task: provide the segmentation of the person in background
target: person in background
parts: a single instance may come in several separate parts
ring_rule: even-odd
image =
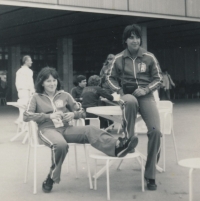
[[[158,111],[154,97],[153,92],[159,88],[162,83],[162,79],[161,70],[158,62],[154,55],[141,47],[142,41],[142,36],[141,29],[137,24],[133,24],[128,26],[124,29],[123,36],[123,43],[125,50],[120,53],[116,55],[114,61],[113,60],[110,73],[108,76],[108,83],[111,89],[121,95],[121,101],[119,101],[122,111],[123,124],[122,126],[125,134],[128,138],[135,135],[134,131],[135,123],[137,116],[138,111],[139,111],[148,129],[148,150],[147,159],[145,167],[145,177],[147,184],[147,188],[150,190],[157,190],[156,179],[156,165],[159,159],[160,151],[160,140],[161,136],[160,127],[160,120]]]
[[[81,95],[83,90],[86,86],[87,82],[86,81],[86,77],[83,75],[78,75],[75,82],[75,85],[77,85],[76,87],[72,88],[71,93],[72,96],[76,101],[81,102],[82,102],[82,98]]]
[[[1,73],[0,84],[0,98],[7,98],[8,92],[7,77],[7,73],[8,72],[4,71]]]
[[[101,79],[98,75],[92,75],[94,76],[90,76],[88,80],[88,86],[84,88],[84,89],[81,96],[82,98],[82,107],[83,107],[85,111],[89,107],[94,107],[98,106],[100,101],[100,97],[106,98],[111,101],[118,101],[119,96],[114,95],[116,94],[111,94],[106,90],[100,87]],[[100,120],[101,124],[100,127],[103,128],[107,127],[107,120],[101,117],[100,116]],[[86,117],[91,118],[97,117],[96,115],[89,113],[86,112],[86,113]]]
[[[160,89],[160,99],[163,100],[170,100],[170,90],[173,88],[171,87],[175,87],[175,84],[172,79],[170,75],[169,73],[168,75],[167,69],[163,69],[162,74],[163,79],[163,83]]]
[[[110,69],[112,62],[113,61],[115,56],[113,54],[109,54],[107,57],[106,61],[104,63],[102,68],[100,72],[101,82],[101,87],[108,91],[111,95],[113,92],[110,88],[107,82],[107,76],[109,75]]]
[[[85,116],[78,103],[73,98],[70,94],[62,90],[62,87],[60,79],[56,70],[45,66],[39,73],[35,83],[36,93],[30,97],[29,103],[24,113],[24,121],[28,122],[32,120],[38,124],[38,136],[46,146],[47,146],[51,149],[52,159],[52,164],[46,180],[42,183],[42,188],[45,193],[51,192],[54,183],[59,183],[61,173],[62,165],[68,151],[69,147],[67,143],[76,143],[83,144],[90,143],[95,148],[110,156],[124,157],[137,146],[138,141],[137,137],[131,137],[126,144],[121,143],[122,139],[116,139],[108,133],[93,126],[73,126],[69,123],[74,119],[81,118]]]
[[[21,105],[26,106],[31,95],[35,92],[34,86],[33,75],[33,71],[29,68],[31,67],[33,62],[32,61],[31,57],[28,55],[27,55],[22,58],[22,62],[23,64],[20,69],[16,72],[16,81],[15,83],[18,94],[18,98],[19,98],[17,102]],[[20,108],[19,110],[20,112],[18,120],[16,120],[16,123],[21,123],[24,110]]]

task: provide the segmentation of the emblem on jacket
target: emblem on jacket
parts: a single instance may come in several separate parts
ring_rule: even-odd
[[[63,101],[61,100],[56,100],[55,103],[56,107],[59,107],[57,108],[62,107],[63,107]]]
[[[141,62],[141,63],[138,64],[139,71],[142,72],[146,72],[146,64]]]

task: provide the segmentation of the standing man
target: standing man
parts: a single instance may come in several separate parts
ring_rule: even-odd
[[[86,77],[84,75],[81,75],[77,76],[75,84],[76,82],[77,86],[77,87],[72,88],[71,93],[72,97],[78,102],[82,102],[82,99],[81,95],[83,91],[83,90],[86,86],[87,82],[86,81]]]
[[[20,69],[16,72],[16,80],[15,84],[17,89],[18,95],[18,103],[22,105],[26,106],[31,95],[35,92],[33,78],[33,71],[29,68],[31,67],[33,62],[32,61],[31,57],[28,55],[27,55],[22,58],[22,62],[23,64]],[[22,120],[23,113],[24,111],[23,109],[19,109],[20,111],[19,117],[17,121],[18,121],[19,124]]]
[[[136,120],[138,110],[139,111],[148,129],[148,152],[146,164],[145,169],[145,178],[147,182],[147,188],[150,190],[157,190],[156,180],[156,163],[158,162],[160,150],[160,139],[161,135],[160,128],[160,122],[159,115],[155,100],[154,101],[153,91],[157,90],[160,86],[162,81],[161,71],[157,60],[153,54],[147,51],[141,47],[142,41],[141,29],[138,25],[134,24],[128,26],[124,29],[123,36],[123,44],[126,49],[117,55],[116,55],[111,67],[110,75],[108,75],[108,82],[110,87],[113,91],[118,92],[121,96],[121,101],[119,102],[122,109],[123,125],[124,132],[127,138],[128,138],[134,135],[135,120]]]

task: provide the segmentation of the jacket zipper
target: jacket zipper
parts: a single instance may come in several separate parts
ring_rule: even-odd
[[[137,57],[134,59],[133,60],[130,56],[129,58],[132,60],[133,64],[133,68],[134,74],[136,81],[137,86],[138,86],[138,82],[136,76],[135,62],[135,61]]]
[[[57,110],[57,109],[53,102],[54,99],[58,93],[56,93],[52,99],[47,96],[48,95],[42,94],[42,95],[48,98],[50,101],[53,108],[53,112],[56,112]]]

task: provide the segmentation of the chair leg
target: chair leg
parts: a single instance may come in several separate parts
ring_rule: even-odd
[[[95,175],[94,179],[94,190],[97,190],[97,178]],[[94,175],[98,174],[97,173],[97,160],[95,158],[95,163],[94,172],[95,174]]]
[[[166,169],[166,164],[165,159],[166,161],[166,156],[165,149],[166,151],[165,144],[165,134],[163,134],[162,139],[162,143],[163,151],[162,149],[163,153],[163,169],[164,173]]]
[[[17,134],[13,138],[10,139],[10,141],[13,141],[18,138],[19,136],[21,136],[22,134],[26,132],[27,123],[24,122],[22,122],[22,126],[21,126],[21,132],[19,132],[19,127],[17,128]],[[19,133],[18,132],[19,132]]]
[[[76,178],[78,178],[78,167],[77,154],[77,148],[75,143],[74,145],[75,159],[76,173]]]
[[[89,180],[90,189],[93,189],[93,186],[91,178],[90,168],[88,154],[87,148],[85,144],[84,145],[84,149],[86,161],[87,167],[87,172]]]
[[[93,178],[99,178],[106,170],[106,164],[104,167],[100,169],[97,173],[96,172],[94,176],[93,174]],[[115,160],[111,160],[109,164],[110,166],[115,162],[117,161]]]
[[[123,159],[122,159],[119,164],[117,168],[117,170],[120,170],[120,167],[123,161]]]
[[[119,124],[117,133],[119,134],[121,128],[121,124]]]
[[[192,201],[193,197],[192,188],[192,177],[193,169],[192,167],[189,171],[189,201]]]
[[[66,158],[67,156],[67,173],[69,173],[69,153],[68,151]]]
[[[28,138],[28,133],[27,133],[24,138],[22,142],[22,144],[25,144]]]
[[[29,138],[28,147],[27,156],[26,165],[25,174],[24,183],[28,182],[27,181],[28,171],[29,164],[30,154],[30,147],[31,149],[30,145],[31,147],[30,143],[31,143]]]
[[[177,146],[176,145],[175,136],[173,126],[172,129],[172,134],[174,145],[175,152],[176,156],[177,164],[179,160],[178,157]]]
[[[107,200],[110,200],[110,186],[109,173],[109,158],[106,162],[106,170],[107,184]]]
[[[139,161],[142,161],[141,162],[141,178],[142,188],[142,192],[144,192],[144,170],[143,163],[143,159],[140,155],[139,159],[140,157]],[[138,160],[138,157],[137,158]],[[142,160],[140,160],[140,159],[141,159]]]
[[[37,192],[37,148],[38,147],[34,146],[34,185],[33,183],[34,187],[33,194],[36,194]]]

